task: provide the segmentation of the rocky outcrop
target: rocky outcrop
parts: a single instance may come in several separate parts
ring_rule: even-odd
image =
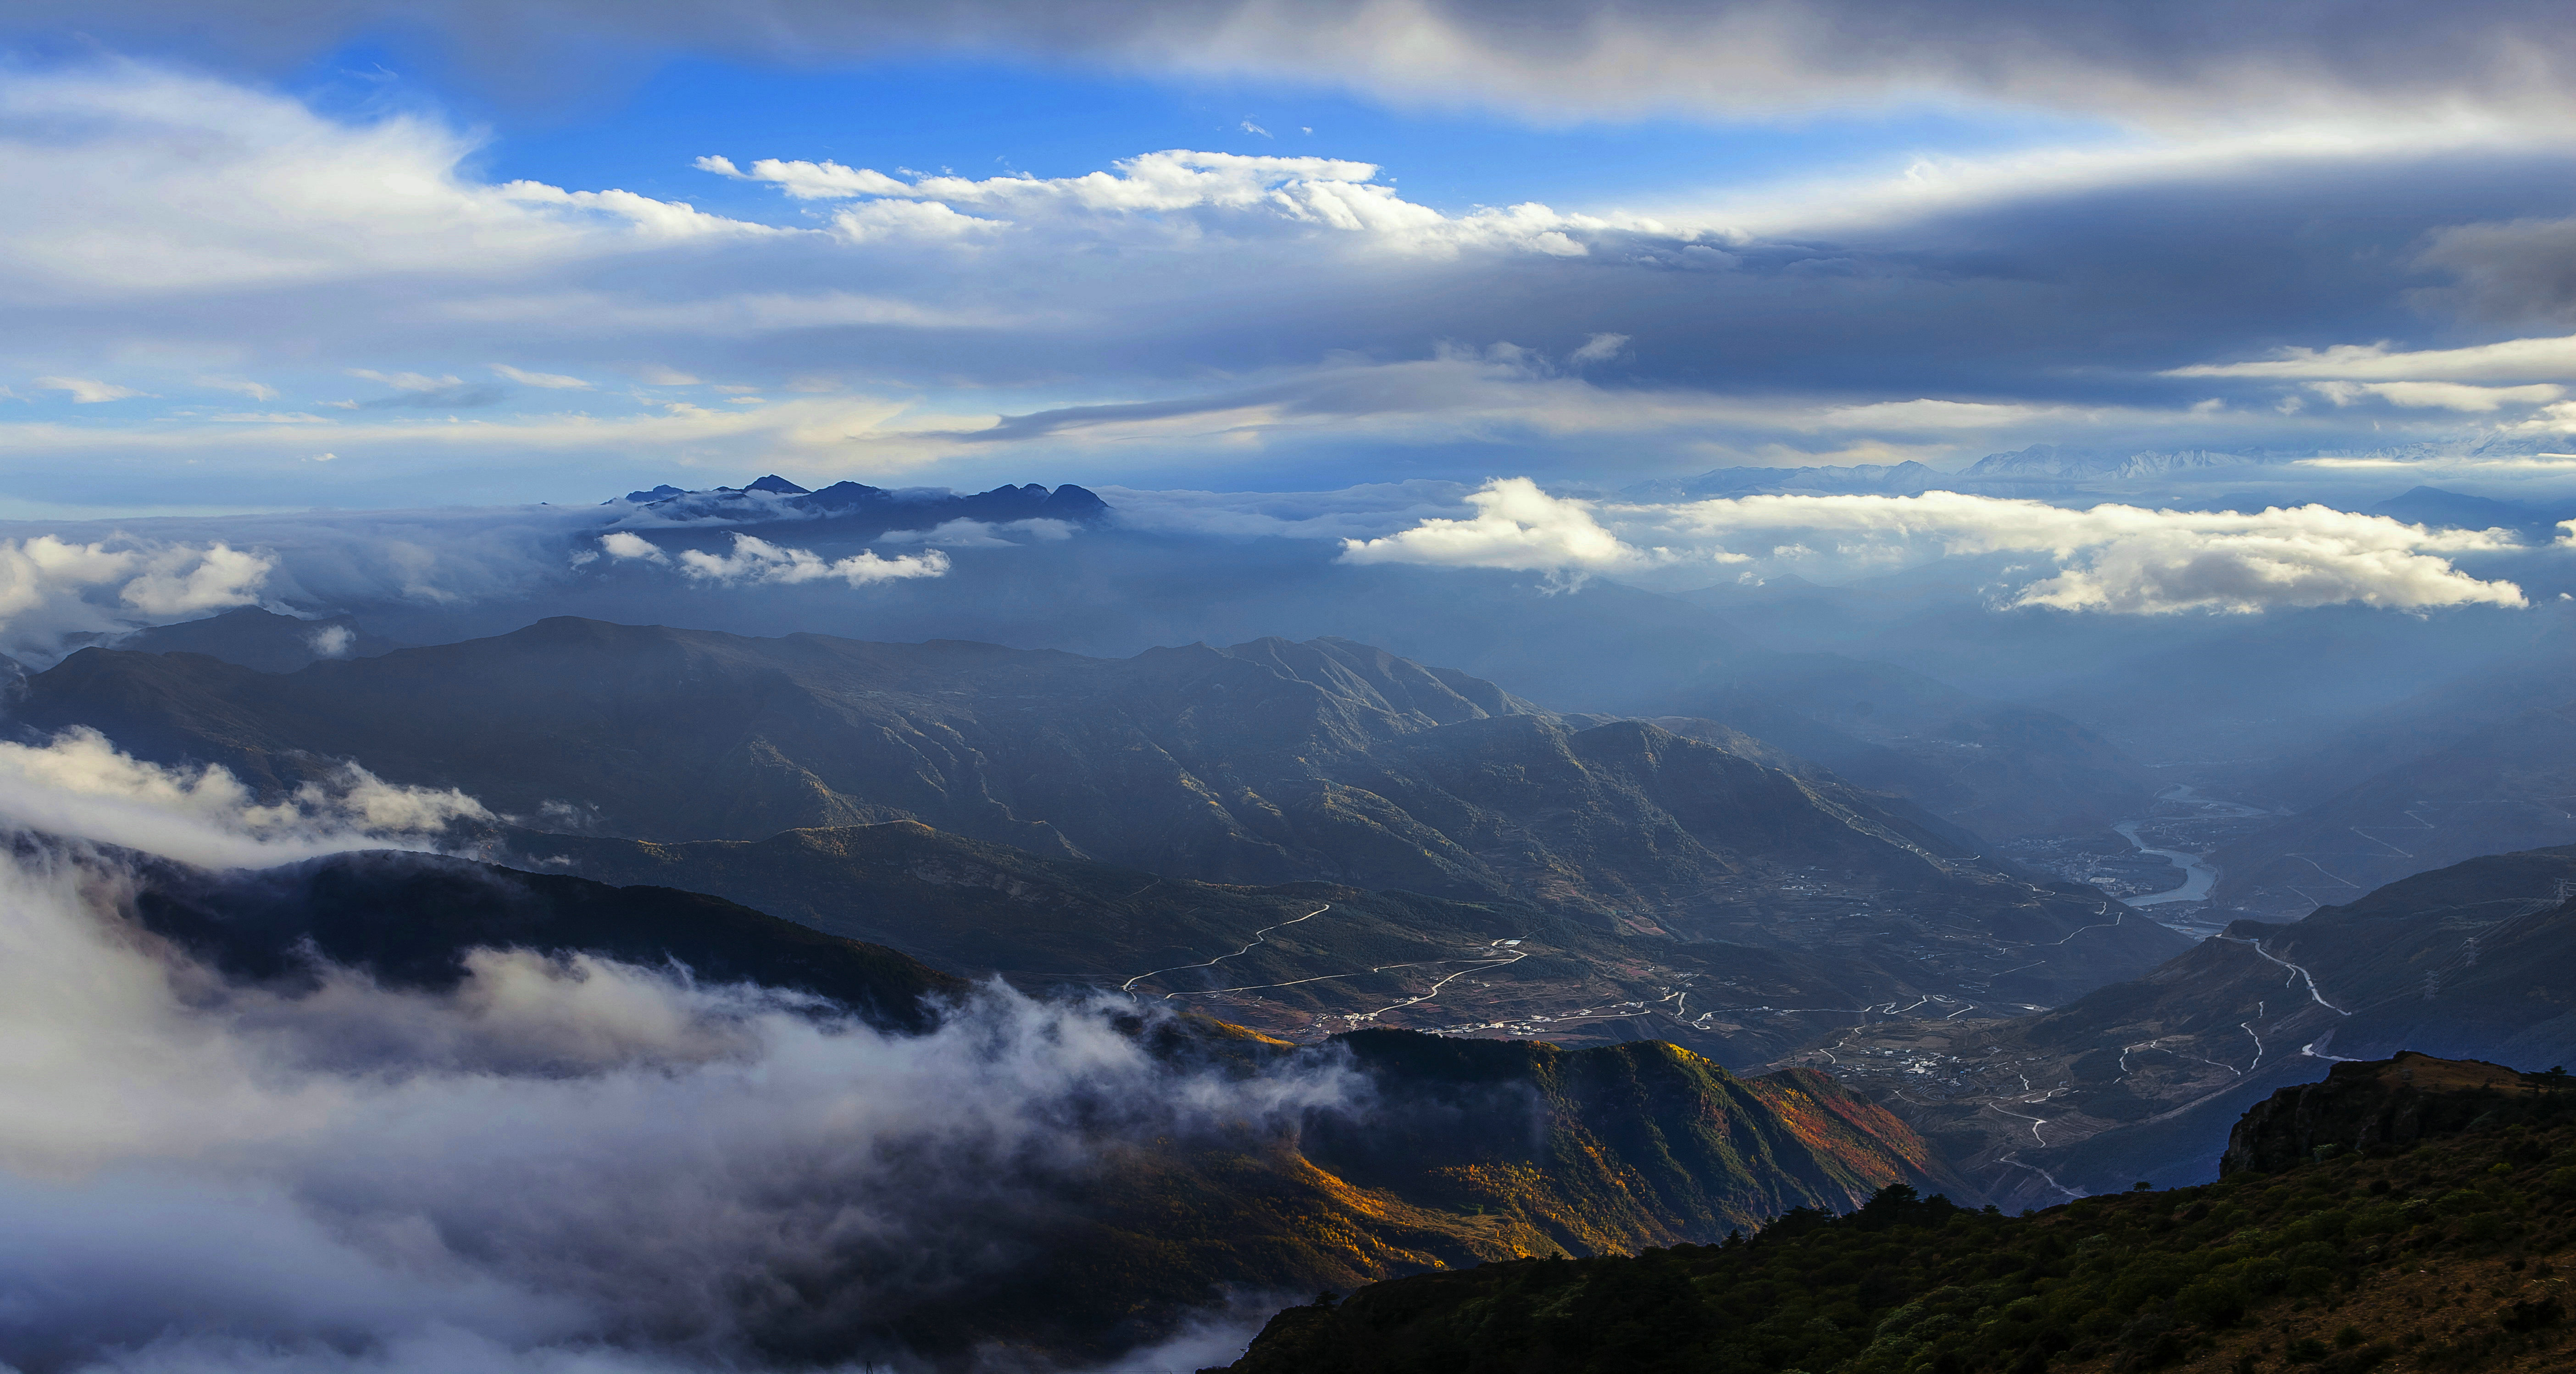
[[[2233,1129],[2220,1165],[2222,1178],[2249,1171],[2276,1172],[2333,1152],[2404,1148],[2427,1138],[2458,1133],[2490,1118],[2518,1115],[2530,1097],[2562,1090],[2570,1080],[2563,1073],[2529,1074],[2484,1061],[2444,1059],[2403,1051],[2389,1060],[2336,1064],[2324,1081],[2282,1089],[2247,1112]]]

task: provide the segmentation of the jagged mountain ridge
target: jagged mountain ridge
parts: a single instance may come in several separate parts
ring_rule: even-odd
[[[929,529],[956,519],[996,525],[1026,520],[1053,520],[1082,526],[1108,519],[1112,510],[1097,494],[1077,485],[1008,484],[983,492],[962,494],[944,488],[885,489],[847,480],[813,491],[771,474],[740,487],[690,491],[666,486],[627,494],[625,503],[638,507],[642,519],[620,522],[641,529],[660,524],[720,523],[727,525],[749,525],[783,521],[819,524],[832,533]]]

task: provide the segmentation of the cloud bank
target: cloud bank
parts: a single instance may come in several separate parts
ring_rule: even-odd
[[[577,496],[634,486],[634,465],[780,467],[810,484],[952,466],[963,483],[1027,479],[1039,458],[1139,486],[1350,481],[1389,470],[1448,477],[1625,467],[1644,477],[1732,462],[1966,460],[2033,442],[2334,452],[2576,426],[2541,389],[2569,374],[2484,378],[2429,355],[2487,346],[2439,321],[2534,291],[2475,283],[2546,266],[2542,187],[2563,183],[2571,151],[2474,121],[2005,152],[1756,188],[1677,185],[1646,208],[1544,203],[1533,193],[1456,207],[1397,191],[1394,168],[1350,158],[1163,148],[1061,176],[966,177],[890,171],[885,149],[746,148],[692,153],[722,213],[679,197],[484,176],[475,133],[418,106],[352,115],[190,69],[112,61],[16,73],[0,100],[0,293],[21,314],[0,363],[23,380],[0,442],[37,460],[42,498],[105,507],[137,499],[394,506]],[[2436,335],[2443,347],[2378,346],[2424,367],[2263,370],[2236,362],[2291,330],[2326,340]],[[1500,445],[1525,456],[1502,466],[1472,456]]]
[[[1040,1004],[993,986],[920,1037],[877,1032],[789,994],[695,983],[684,970],[480,950],[453,992],[404,991],[331,967],[298,991],[231,985],[144,932],[132,918],[137,874],[88,842],[147,846],[202,863],[278,862],[343,844],[406,844],[425,826],[482,810],[456,794],[389,788],[353,770],[341,785],[263,806],[220,772],[180,773],[138,764],[93,734],[0,754],[0,1033],[12,1047],[0,1071],[0,1367],[131,1371],[698,1370],[907,1358],[887,1335],[924,1307],[983,1290],[1041,1253],[1086,1181],[1120,1150],[1203,1130],[1266,1129],[1349,1092],[1329,1062],[1241,1081],[1159,1063],[1101,1007]]]
[[[18,539],[0,539],[0,651],[41,661],[48,659],[70,635],[101,635],[255,603],[275,568],[272,556],[237,549],[227,542],[176,544],[117,537],[76,543],[50,534]]]
[[[2006,553],[2046,554],[2059,568],[1998,598],[2003,606],[2140,615],[2201,611],[2238,613],[2343,604],[2410,610],[2469,605],[2524,606],[2527,598],[2515,583],[2480,579],[2452,565],[2451,556],[2519,548],[2508,531],[2429,530],[2395,520],[2313,505],[2248,513],[2151,510],[2110,503],[2076,511],[2033,501],[1936,491],[1914,496],[1760,495],[1663,506],[1613,505],[1551,496],[1526,479],[1504,479],[1468,497],[1478,512],[1471,519],[1432,518],[1391,536],[1344,540],[1344,561],[1513,569],[1575,575],[1738,563],[1829,546],[1842,553],[1914,550],[1955,556]]]

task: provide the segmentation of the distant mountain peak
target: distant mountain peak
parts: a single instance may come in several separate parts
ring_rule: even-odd
[[[1111,508],[1096,494],[1078,485],[1006,484],[984,492],[961,494],[947,488],[884,489],[849,480],[811,491],[771,473],[743,487],[685,491],[668,485],[627,493],[626,502],[648,507],[659,522],[687,521],[742,525],[782,521],[837,521],[879,530],[926,529],[958,519],[996,525],[1048,519],[1071,524],[1094,524],[1111,515]]]

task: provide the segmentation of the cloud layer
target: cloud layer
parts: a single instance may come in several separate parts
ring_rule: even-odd
[[[24,323],[0,348],[17,400],[0,399],[0,440],[38,465],[45,499],[417,505],[425,500],[566,499],[638,485],[637,468],[780,468],[809,482],[949,467],[963,484],[1042,476],[1199,486],[1406,473],[1474,479],[1495,469],[1656,476],[1733,462],[1964,460],[2029,443],[2351,452],[2414,442],[2463,446],[2531,424],[2564,434],[2565,367],[2490,339],[2490,298],[2541,296],[2519,283],[2548,256],[2547,197],[2576,155],[2543,137],[2474,120],[2168,138],[1946,159],[1750,191],[1676,184],[1651,210],[1540,201],[1446,208],[1397,191],[1394,168],[1342,157],[1143,150],[1074,175],[978,177],[893,171],[863,148],[840,161],[795,148],[705,149],[695,171],[725,213],[674,196],[483,177],[474,134],[424,108],[351,116],[199,72],[109,61],[15,73],[0,89],[0,293]]]
[[[2451,556],[2516,549],[2521,542],[2507,531],[2428,530],[2392,519],[2314,505],[2249,513],[2152,510],[2110,503],[2076,511],[2039,502],[1937,491],[1915,496],[1752,496],[1664,506],[1605,505],[1549,495],[1527,479],[1505,479],[1468,497],[1477,513],[1469,519],[1431,518],[1392,536],[1344,541],[1344,561],[1531,570],[1558,574],[1645,573],[1676,567],[1700,569],[1828,549],[1840,555],[2032,553],[2052,558],[2058,569],[2004,592],[1998,605],[2123,614],[2166,614],[2197,610],[2243,613],[2350,603],[2407,610],[2466,605],[2523,606],[2527,598],[2513,582],[2480,579],[2452,565]]]

